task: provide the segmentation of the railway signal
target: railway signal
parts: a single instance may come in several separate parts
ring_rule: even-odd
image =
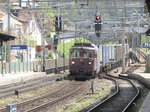
[[[58,35],[54,35],[54,46],[56,46],[58,45]],[[58,47],[56,47],[56,48],[57,48]]]
[[[101,23],[101,16],[96,15],[95,18],[95,23]]]
[[[101,25],[101,16],[96,15],[95,18],[95,32],[98,38],[99,36],[100,38]]]
[[[62,20],[61,16],[55,16],[55,31],[58,32],[62,31]]]

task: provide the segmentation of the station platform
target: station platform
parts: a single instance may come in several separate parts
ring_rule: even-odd
[[[0,74],[0,86],[8,85],[11,84],[20,82],[24,82],[28,80],[34,79],[46,76],[46,73],[44,72],[26,72],[22,73],[16,73],[12,74],[14,73],[10,74]]]
[[[139,111],[140,112],[150,112],[150,92],[149,92],[145,100],[144,101],[144,102],[141,107]]]
[[[145,66],[141,67],[140,67],[132,73],[130,74],[131,73],[127,74],[121,74],[119,75],[124,76],[135,79],[142,83],[144,85],[150,90],[150,73],[144,73],[145,69]],[[140,112],[150,112],[150,92],[149,92],[146,97],[139,111]],[[121,67],[120,70],[121,72]]]
[[[143,78],[143,82],[147,84],[147,87],[150,87],[150,73],[145,73],[143,72],[143,68],[138,68],[140,69],[135,70],[133,73],[137,74]],[[140,112],[150,112],[150,92],[149,92],[144,101],[139,111]],[[144,79],[145,79],[145,80],[144,81]]]
[[[140,67],[140,68],[134,71],[133,73],[137,74],[146,79],[150,80],[150,73],[144,73],[145,69],[145,67]]]

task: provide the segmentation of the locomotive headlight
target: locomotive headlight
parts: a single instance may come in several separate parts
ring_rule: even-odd
[[[89,64],[92,64],[90,61]]]
[[[70,63],[75,64],[75,62],[73,61]]]

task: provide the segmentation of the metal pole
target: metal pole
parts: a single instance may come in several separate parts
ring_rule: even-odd
[[[5,45],[4,50],[4,55],[5,59],[3,60],[5,60],[3,65],[5,69],[5,75],[7,73],[6,69],[6,65],[7,55],[7,51],[6,53],[7,49],[7,45]]]
[[[133,37],[134,34],[132,32],[132,53],[134,52],[133,48],[134,50],[134,37],[133,39],[134,35]],[[134,63],[133,60],[133,54],[132,57],[132,63],[131,61],[132,65]]]
[[[77,39],[77,30],[76,32],[77,28],[77,25],[75,20],[75,37],[76,35],[75,40],[75,44],[77,41],[76,37]]]
[[[63,68],[65,74],[65,40],[63,36],[63,62],[64,70]],[[64,22],[63,24],[63,32],[64,30]]]
[[[42,71],[45,72],[45,43],[44,34],[43,33],[45,32],[42,32],[42,34],[43,42],[42,40],[43,46],[43,62]]]
[[[29,65],[28,66],[29,61],[28,60],[29,60],[28,53],[29,49],[29,45],[28,44],[27,52],[27,69],[26,69],[28,73],[28,69]]]
[[[148,68],[147,72],[149,73],[150,71],[150,48],[148,48],[148,53],[147,51],[148,55],[147,61],[148,59],[147,63],[149,64],[147,64]],[[148,34],[147,38],[148,36],[148,46],[150,46],[150,36]]]
[[[3,77],[3,48],[4,48],[2,44],[1,51],[1,66],[2,66],[1,70],[2,68],[1,73]],[[4,42],[3,43],[4,45]]]
[[[58,21],[58,28],[57,37],[59,40],[59,29],[60,27],[59,20],[60,22],[59,17],[60,16],[59,9],[59,0],[58,1],[57,13]],[[56,57],[55,62],[55,72],[57,75],[58,70],[57,72],[57,57],[58,59],[57,54],[57,44],[55,47],[55,59]]]
[[[55,51],[55,74],[57,74],[57,50],[55,48],[56,53]]]
[[[10,33],[10,0],[8,0],[8,36]],[[9,73],[11,73],[11,69],[10,56],[10,42],[8,42],[8,56],[9,68]]]
[[[122,31],[122,73],[124,73],[125,69],[125,47],[124,49],[125,43],[125,33],[126,32]]]
[[[65,39],[63,37],[63,59],[64,71],[65,73],[65,41],[64,43]]]
[[[140,40],[141,38],[140,39],[141,35],[140,33],[138,36],[138,43],[137,44],[139,49],[139,44],[141,44]],[[139,21],[138,26],[141,27],[141,25]],[[139,58],[139,62],[140,60],[140,54],[138,52],[139,56],[138,54]],[[139,19],[140,21],[140,16],[139,15]],[[138,30],[139,30],[139,29],[138,28]]]
[[[43,29],[42,34],[42,39],[43,51],[43,61],[42,72],[45,72],[45,45],[44,32],[44,19],[42,19],[43,26],[42,31]],[[43,16],[44,18],[44,14],[43,12]]]
[[[30,71],[32,71],[32,68],[31,63],[32,65],[31,56],[31,43],[30,41],[30,45],[29,56],[29,61],[30,67]]]
[[[124,2],[124,8],[125,16],[125,20],[123,21],[122,30],[123,28],[122,35],[122,73],[126,72],[125,71],[125,30],[124,26],[126,19],[126,4]]]
[[[21,59],[19,57],[19,65],[18,63],[19,67],[19,72],[21,72],[21,66],[20,68]],[[21,32],[19,27],[19,29],[19,47],[20,45],[20,34]],[[20,48],[19,50],[19,56],[20,54]]]

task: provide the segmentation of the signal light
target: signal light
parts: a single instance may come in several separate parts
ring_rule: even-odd
[[[95,18],[95,32],[97,37],[100,37],[101,29],[101,16],[96,15]]]
[[[56,35],[54,35],[53,45],[54,45],[55,50],[57,50],[58,40],[58,36]]]
[[[95,23],[101,23],[101,16],[95,16]]]
[[[101,17],[99,16],[95,16],[95,20],[97,20],[97,21],[101,19]]]

